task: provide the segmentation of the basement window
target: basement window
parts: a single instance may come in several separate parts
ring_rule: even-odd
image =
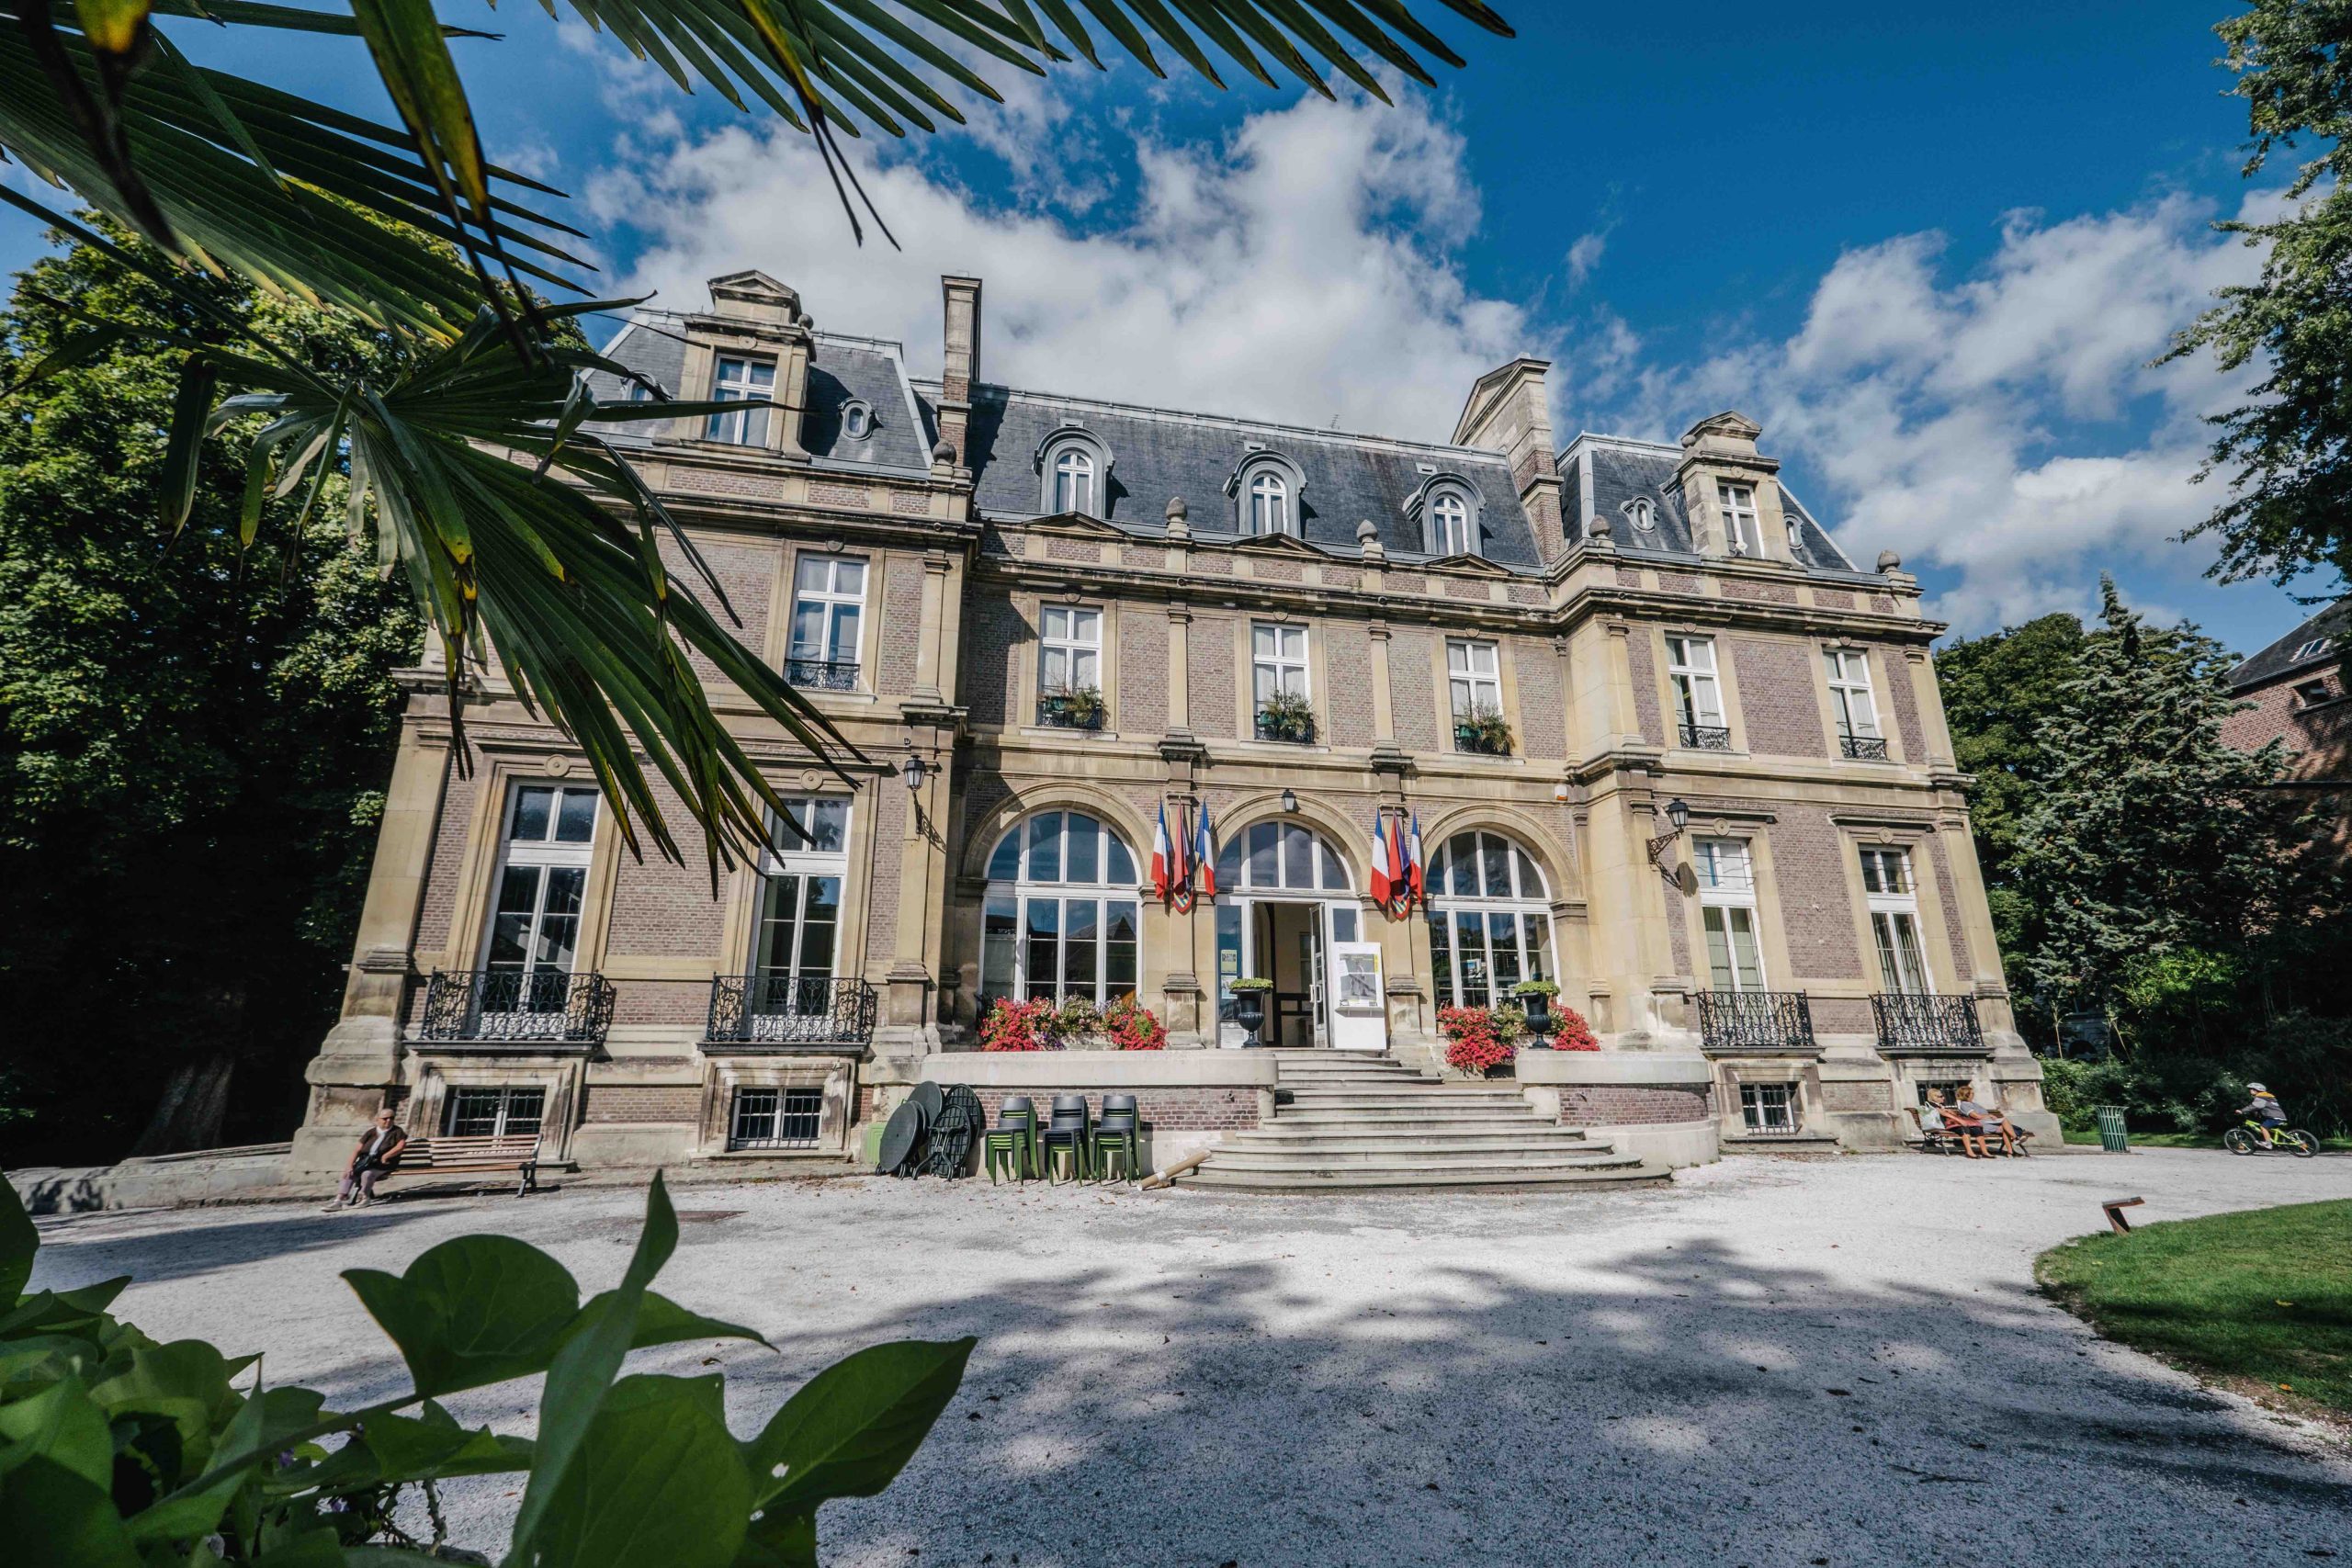
[[[1741,1084],[1740,1097],[1743,1120],[1747,1133],[1760,1134],[1793,1133],[1797,1130],[1794,1087],[1785,1083]]]

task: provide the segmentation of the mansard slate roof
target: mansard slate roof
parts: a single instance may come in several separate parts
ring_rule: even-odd
[[[968,461],[977,473],[977,506],[984,518],[1011,521],[1038,516],[1043,485],[1034,460],[1042,442],[1056,430],[1075,423],[1105,444],[1112,457],[1104,520],[1129,531],[1161,535],[1169,499],[1182,496],[1195,536],[1238,533],[1236,504],[1225,489],[1240,463],[1262,451],[1295,465],[1305,479],[1300,513],[1306,542],[1340,554],[1357,554],[1359,523],[1369,519],[1394,558],[1426,558],[1430,556],[1419,525],[1407,515],[1407,500],[1435,474],[1458,475],[1479,497],[1483,558],[1500,565],[1533,570],[1543,558],[1505,458],[1492,452],[1036,393],[984,383],[975,388]],[[927,404],[938,396],[937,381],[916,384]]]
[[[1696,548],[1690,519],[1674,477],[1685,455],[1679,446],[1589,434],[1579,435],[1560,457],[1568,513],[1584,509],[1578,525],[1597,515],[1609,520],[1612,542],[1620,550],[1646,554],[1694,556]],[[1794,524],[1791,547],[1798,563],[1822,570],[1852,572],[1858,570],[1784,483],[1780,487],[1784,509]],[[1637,497],[1651,501],[1657,526],[1646,534],[1633,526],[1624,508]],[[1590,468],[1590,489],[1585,489],[1585,468]]]
[[[2285,636],[2242,662],[2231,673],[2228,681],[2233,691],[2245,691],[2309,669],[2333,665],[2342,657],[2347,639],[2352,639],[2352,597],[2346,597],[2326,607]],[[2309,653],[2300,652],[2313,642],[2323,645]]]

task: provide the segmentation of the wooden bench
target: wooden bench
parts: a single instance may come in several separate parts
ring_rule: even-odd
[[[1923,1140],[1923,1152],[1939,1153],[1965,1153],[1964,1148],[1958,1132],[1948,1122],[1936,1127],[1929,1127],[1925,1124],[1918,1107],[1908,1105],[1905,1109]]]
[[[1983,1140],[1989,1155],[1998,1156],[2003,1153],[2003,1141],[1999,1131],[1974,1119],[1959,1117],[1955,1125],[1956,1113],[1947,1109],[1943,1112],[1943,1124],[1933,1129],[1925,1125],[1919,1108],[1906,1105],[1906,1111],[1922,1138],[1923,1152],[1966,1153],[1961,1135],[1963,1131]],[[2026,1144],[2032,1134],[2025,1130],[2013,1128],[2016,1155],[2020,1157],[2030,1157]]]
[[[463,1136],[412,1139],[401,1150],[397,1162],[388,1175],[460,1174],[496,1172],[519,1172],[516,1197],[535,1190],[540,1138],[533,1134]]]

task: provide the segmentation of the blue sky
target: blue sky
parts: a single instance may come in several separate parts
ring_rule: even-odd
[[[1151,79],[1136,67],[1065,70],[1043,85],[992,66],[1009,105],[971,104],[967,130],[854,154],[905,249],[854,249],[806,146],[703,92],[689,99],[608,43],[518,4],[476,17],[445,2],[445,18],[509,30],[460,51],[492,152],[566,188],[610,278],[693,306],[704,276],[755,265],[799,287],[822,327],[903,338],[919,370],[936,367],[939,272],[972,268],[988,279],[989,375],[1080,392],[1442,439],[1472,375],[1514,352],[1549,355],[1560,437],[1588,426],[1665,438],[1725,405],[1758,417],[1790,480],[1863,562],[1894,547],[1963,632],[2052,609],[2089,609],[2102,569],[2157,614],[2189,615],[2247,652],[2306,614],[2280,590],[2204,581],[2210,544],[2169,542],[2219,494],[2187,483],[2205,442],[2199,420],[2232,393],[2206,364],[2146,367],[2216,285],[2248,275],[2253,258],[2206,227],[2280,184],[2239,178],[2244,114],[2215,67],[2215,0],[1903,7],[1869,4],[1540,6],[1518,0],[1510,43],[1441,21],[1471,62],[1432,94],[1402,86],[1397,108]],[[258,72],[382,112],[355,41],[291,41]],[[37,242],[16,221],[0,222],[0,265],[21,265]],[[200,57],[207,28],[174,27]]]

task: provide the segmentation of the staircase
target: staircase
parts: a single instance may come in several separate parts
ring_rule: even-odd
[[[1414,1070],[1386,1055],[1316,1049],[1272,1050],[1277,1064],[1277,1108],[1272,1119],[1255,1129],[1227,1134],[1183,1185],[1206,1189],[1301,1190],[1544,1187],[1657,1180],[1667,1174],[1583,1134],[1539,1119],[1512,1082],[1454,1084]]]

